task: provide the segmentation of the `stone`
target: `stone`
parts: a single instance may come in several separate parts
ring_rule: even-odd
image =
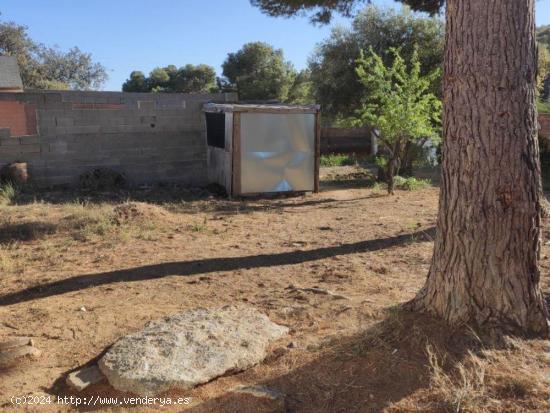
[[[28,170],[26,162],[16,162],[3,166],[0,170],[0,182],[9,182],[16,185],[22,185],[28,182],[29,177]]]
[[[74,371],[67,376],[66,382],[68,386],[75,390],[82,391],[90,385],[100,383],[106,378],[96,364]]]
[[[211,309],[198,308],[148,323],[143,330],[124,337],[117,341],[99,361],[99,368],[113,387],[118,390],[134,393],[143,396],[153,396],[173,388],[182,389],[189,389],[225,374],[241,371],[251,367],[263,360],[266,356],[271,343],[289,332],[289,328],[272,323],[268,317],[249,306],[225,306]]]
[[[285,396],[283,393],[275,389],[270,388],[265,386],[239,386],[231,390],[231,392],[248,394],[260,398],[267,398],[273,400],[284,400]]]
[[[239,386],[231,390],[232,393],[247,396],[250,400],[249,404],[255,407],[254,411],[267,411],[275,413],[286,411],[285,406],[285,394],[275,389],[260,385],[255,385],[251,386]],[[246,400],[240,400],[240,403],[244,404]]]
[[[41,355],[41,351],[35,347],[31,345],[25,345],[7,349],[0,352],[0,368],[10,367],[21,362],[23,358],[37,359]]]

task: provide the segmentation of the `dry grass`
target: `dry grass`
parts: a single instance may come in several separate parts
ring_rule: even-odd
[[[480,349],[476,351],[469,350],[463,360],[449,366],[446,352],[435,348],[431,345],[426,346],[430,371],[430,386],[391,406],[390,412],[430,411],[439,412],[474,413],[525,412],[545,412],[550,410],[550,378],[548,374],[549,364],[548,342],[540,340],[526,341],[517,338],[508,340],[510,349]]]
[[[225,377],[183,394],[195,400],[190,412],[225,412],[229,406],[241,406],[240,400],[228,404],[228,389],[242,383],[267,385],[287,393],[288,410],[304,413],[343,412],[512,412],[549,410],[549,341],[511,340],[509,349],[486,348],[471,331],[452,331],[437,321],[400,311],[397,305],[413,297],[423,283],[430,263],[438,194],[435,188],[398,192],[394,198],[372,189],[339,187],[313,196],[268,200],[231,201],[200,195],[195,199],[171,193],[143,202],[144,194],[126,194],[117,198],[76,199],[65,194],[44,194],[42,198],[0,206],[0,340],[11,335],[32,335],[44,355],[38,361],[1,375],[0,410],[15,411],[4,399],[6,394],[68,394],[63,382],[66,373],[96,357],[119,336],[141,328],[147,321],[190,308],[241,302],[258,308],[276,322],[289,326],[292,331],[278,355],[244,373]],[[542,285],[549,291],[550,245],[544,244],[541,255]],[[311,291],[324,289],[348,298],[338,299]],[[89,394],[108,394],[108,387],[94,387]],[[254,412],[254,405],[242,405],[242,411]]]

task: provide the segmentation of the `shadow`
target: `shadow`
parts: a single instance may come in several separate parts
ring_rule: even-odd
[[[449,372],[471,351],[479,350],[482,346],[478,339],[467,331],[452,329],[441,322],[424,315],[393,309],[385,319],[358,335],[335,339],[319,351],[312,361],[285,374],[254,384],[268,387],[286,395],[284,405],[279,409],[268,411],[310,413],[355,412],[383,412],[390,406],[420,390],[429,388],[431,370],[427,345],[435,352],[443,370]],[[190,413],[229,412],[251,413],[257,412],[258,398],[248,397],[229,391],[222,396],[207,400],[195,407],[185,410]],[[452,406],[431,401],[425,406],[415,406],[414,411],[424,411],[437,412],[452,411]]]
[[[302,201],[303,195],[281,193],[276,196],[228,199],[226,195],[209,187],[201,188],[193,188],[174,185],[168,186],[155,186],[150,188],[116,189],[101,191],[85,191],[77,189],[64,189],[34,190],[31,188],[27,188],[19,194],[14,204],[19,205],[24,205],[36,202],[42,202],[54,205],[76,202],[86,204],[119,204],[125,202],[143,202],[165,207],[173,212],[196,213],[210,212],[224,214],[236,214],[290,208],[312,207],[320,205],[358,201],[380,196],[376,194],[348,200],[340,200],[332,198],[321,198],[315,195],[308,199]],[[321,187],[321,191],[329,189]]]
[[[329,198],[322,199],[318,198],[314,199],[310,199],[300,202],[286,202],[278,200],[270,200],[269,202],[261,203],[251,203],[252,200],[231,201],[221,202],[216,205],[210,210],[217,213],[229,215],[230,214],[247,213],[260,211],[279,210],[284,209],[309,207],[324,206],[329,206],[332,204],[351,203],[380,197],[385,195],[377,194],[371,194],[367,196],[343,200],[339,199]],[[257,202],[259,200],[253,200]]]
[[[146,202],[157,204],[184,202],[192,202],[204,200],[219,199],[225,199],[225,195],[215,188],[207,187],[191,187],[174,184],[167,184],[140,188],[93,190],[93,191],[76,188],[66,188],[62,187],[45,189],[35,188],[31,186],[24,187],[18,195],[15,201],[15,205],[24,205],[37,202],[42,202],[52,204],[59,204],[77,202],[93,204],[104,203],[118,203],[127,201]]]
[[[58,226],[51,224],[37,221],[28,222],[15,224],[7,223],[0,225],[0,244],[8,244],[17,241],[30,241],[38,239],[46,235],[50,235],[56,232]]]
[[[425,315],[407,312],[397,307],[388,309],[384,319],[358,334],[347,337],[335,337],[310,350],[293,350],[281,358],[267,358],[262,364],[261,370],[237,373],[240,382],[253,382],[253,386],[264,386],[284,395],[283,400],[271,400],[234,392],[227,388],[222,396],[200,400],[209,393],[203,391],[207,383],[190,390],[171,390],[156,397],[172,398],[189,397],[196,402],[190,408],[182,405],[180,411],[192,413],[227,413],[298,412],[302,413],[365,412],[379,412],[420,390],[429,388],[431,372],[428,344],[436,356],[443,371],[449,372],[469,353],[485,348],[476,336],[465,329],[452,329],[440,321]],[[77,369],[71,369],[64,374],[45,392],[60,398],[73,396],[86,399],[121,400],[125,397],[135,399],[136,395],[117,391],[105,381],[90,386],[81,392],[75,392],[65,383],[66,375]],[[299,353],[308,358],[308,363],[298,363],[298,367],[283,374],[274,373],[284,364],[294,357],[299,357]],[[424,410],[421,405],[416,411],[444,412],[453,410],[451,405],[438,405],[431,399]],[[78,411],[98,411],[112,406],[91,404],[76,406]],[[135,402],[116,404],[119,409],[140,407]],[[80,367],[85,367],[96,363],[106,350]],[[265,378],[258,382],[258,374]]]
[[[215,258],[156,264],[108,272],[80,275],[69,278],[32,287],[16,292],[0,296],[0,307],[81,290],[94,286],[114,283],[139,281],[162,278],[168,276],[188,276],[215,272],[298,264],[306,262],[337,256],[391,248],[409,242],[432,241],[435,234],[435,226],[428,229],[389,237],[309,250],[301,250],[272,254],[267,254],[238,257]]]

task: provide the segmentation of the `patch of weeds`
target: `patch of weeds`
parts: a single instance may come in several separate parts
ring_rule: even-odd
[[[320,166],[324,167],[347,166],[356,165],[357,161],[354,156],[343,154],[331,154],[327,155],[322,155],[320,159]]]
[[[431,181],[427,179],[418,179],[414,177],[409,177],[407,178],[399,176],[394,176],[394,187],[397,189],[412,191],[426,188],[431,186]]]
[[[190,229],[194,232],[205,232],[207,229],[207,218],[205,215],[204,218],[202,222],[198,221],[197,221],[192,224],[191,223]]]
[[[0,186],[0,205],[12,205],[14,202],[18,194],[18,190],[17,189],[14,185],[10,183],[7,183]]]
[[[496,379],[496,392],[499,397],[517,399],[521,399],[525,398],[535,390],[536,384],[532,377],[521,376],[517,377],[510,375],[502,375]]]
[[[12,244],[4,246],[0,245],[0,273],[11,273],[16,271],[17,266],[16,262],[12,257]]]
[[[456,367],[456,373],[455,377],[445,372],[432,346],[427,345],[426,350],[431,371],[431,386],[436,392],[445,404],[449,406],[452,410],[458,412],[475,412],[482,411],[481,407],[487,402],[486,376],[486,369],[484,364],[477,356],[470,352],[467,361],[458,363]]]

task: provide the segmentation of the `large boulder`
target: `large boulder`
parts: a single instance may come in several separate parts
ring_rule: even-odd
[[[130,392],[144,396],[152,396],[173,388],[188,389],[227,373],[245,370],[266,358],[269,344],[288,332],[288,328],[273,323],[264,315],[253,308],[241,306],[225,306],[220,308],[205,309],[201,308],[191,310],[148,323],[143,330],[122,338],[113,345],[99,361],[99,367],[111,385],[117,390]]]

